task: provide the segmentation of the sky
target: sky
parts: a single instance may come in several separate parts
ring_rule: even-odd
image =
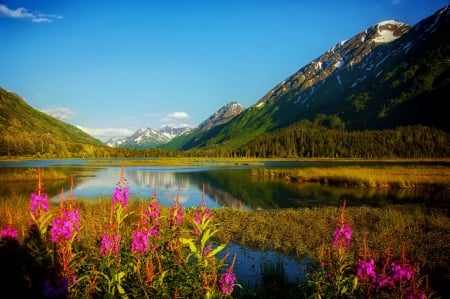
[[[30,106],[83,129],[92,136],[104,141],[111,137],[129,136],[140,128],[159,129],[166,125],[178,127],[186,126],[195,127],[229,102],[236,101],[247,107],[252,106],[276,85],[341,41],[347,40],[371,26],[386,20],[394,20],[413,25],[449,4],[450,0],[348,0],[344,1],[310,0],[159,0],[104,1],[96,0],[50,0],[0,1],[0,87],[13,92],[24,98]]]

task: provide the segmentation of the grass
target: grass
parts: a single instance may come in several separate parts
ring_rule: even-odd
[[[387,166],[383,167],[355,166],[343,166],[322,168],[316,167],[295,168],[289,169],[269,169],[263,168],[252,170],[252,175],[258,177],[269,177],[277,179],[282,178],[289,181],[302,182],[319,182],[332,185],[347,185],[368,188],[450,188],[450,167],[433,165],[431,166],[421,165],[419,166]]]

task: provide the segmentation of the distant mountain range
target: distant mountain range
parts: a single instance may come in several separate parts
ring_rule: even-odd
[[[401,126],[420,125],[450,132],[446,102],[450,89],[450,6],[446,6],[412,26],[394,20],[381,22],[336,45],[279,83],[253,105],[247,108],[236,102],[229,102],[195,128],[175,128],[167,127],[160,129],[142,128],[127,138],[107,140],[108,146],[72,125],[58,120],[29,106],[21,97],[0,87],[0,155],[23,155],[39,153],[48,157],[59,156],[70,156],[73,152],[78,156],[109,155],[111,147],[140,149],[157,147],[165,149],[183,150],[217,148],[235,149],[248,144],[266,133],[275,133],[303,121],[313,121],[322,120],[331,121],[343,130],[354,131],[393,129]],[[96,146],[102,149],[95,153]]]
[[[176,128],[174,127],[166,126],[158,130],[155,130],[151,128],[140,128],[134,133],[130,136],[123,138],[111,138],[104,143],[107,145],[113,147],[123,147],[141,149],[146,148],[157,147],[168,142],[174,138],[183,134],[190,132],[193,128],[185,127]]]
[[[122,147],[140,149],[164,146],[177,136],[181,138],[194,130],[201,131],[207,131],[217,126],[222,125],[228,122],[240,113],[245,110],[244,106],[235,101],[231,101],[220,109],[207,119],[200,124],[197,128],[182,127],[178,128],[166,126],[158,130],[150,128],[143,128],[139,129],[131,136],[123,138],[111,138],[104,143],[112,147]]]

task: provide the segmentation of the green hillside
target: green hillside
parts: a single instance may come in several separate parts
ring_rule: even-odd
[[[70,157],[75,153],[89,155],[93,153],[95,147],[99,146],[104,147],[103,143],[81,130],[74,126],[59,120],[35,109],[26,103],[27,102],[17,95],[4,89],[0,88],[0,156],[15,156],[38,155],[48,157]]]

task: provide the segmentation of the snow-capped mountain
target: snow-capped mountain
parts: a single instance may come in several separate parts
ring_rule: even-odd
[[[112,138],[105,142],[108,146],[115,147],[143,148],[149,148],[156,147],[162,144],[166,143],[176,137],[189,132],[193,129],[189,127],[182,127],[178,128],[166,126],[158,130],[150,128],[142,128],[138,129],[135,133],[128,137],[122,138]]]
[[[394,41],[410,30],[412,27],[404,23],[393,20],[387,20],[379,23],[352,37],[351,39],[337,43],[336,45],[319,57],[303,67],[295,73],[279,84],[260,100],[256,104],[257,107],[261,107],[266,103],[281,98],[284,94],[291,93],[294,89],[299,95],[295,102],[306,103],[308,99],[308,95],[313,94],[318,87],[320,87],[320,83],[332,75],[337,71],[347,70],[352,72],[356,68],[366,69],[371,72],[371,66],[361,62],[368,57],[375,48],[381,45]]]

